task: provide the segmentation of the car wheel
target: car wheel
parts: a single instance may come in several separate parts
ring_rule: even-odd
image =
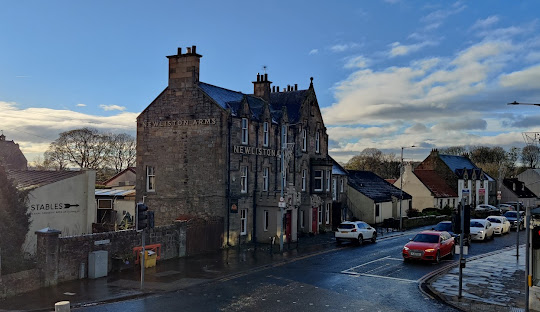
[[[377,234],[378,233],[374,232],[371,239],[371,242],[374,243],[376,242]]]
[[[360,235],[358,237],[358,245],[362,245],[363,243],[363,237],[364,236]]]
[[[435,263],[439,264],[440,262],[440,251],[437,251],[435,258]]]
[[[494,232],[490,237],[490,240],[493,240],[495,236]]]

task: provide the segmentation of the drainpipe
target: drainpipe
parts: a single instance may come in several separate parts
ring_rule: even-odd
[[[227,180],[226,191],[227,205],[226,209],[227,223],[227,235],[226,242],[227,246],[231,246],[229,241],[230,235],[230,208],[231,204],[230,193],[230,178],[231,146],[231,132],[232,122],[230,112],[229,113],[227,124],[228,129],[227,148]]]
[[[259,156],[257,152],[255,154],[255,163],[254,170],[255,174],[254,181],[255,181],[253,191],[253,240],[255,248],[256,250],[257,246],[257,201],[256,203],[257,198],[256,198],[258,182],[259,160],[258,162]],[[259,135],[260,125],[261,124],[257,123],[256,128],[256,136],[255,134],[256,142],[256,151],[258,150],[259,146]]]

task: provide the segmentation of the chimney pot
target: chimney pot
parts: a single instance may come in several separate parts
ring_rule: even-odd
[[[265,81],[268,81],[268,75],[266,72],[264,75],[265,79],[264,77]]]
[[[272,92],[275,92],[275,86],[272,87]]]
[[[193,54],[197,53],[196,52],[196,46],[194,45],[193,44],[192,49]]]
[[[295,84],[295,86],[294,90],[297,91],[298,89],[298,84]]]
[[[191,54],[191,48],[189,47],[187,47],[187,54]]]
[[[260,75],[258,72],[257,77],[257,82],[260,82]]]
[[[280,93],[279,92],[279,86],[276,86],[276,92]]]
[[[182,51],[181,53],[182,48],[180,47],[179,46],[177,55],[182,55]]]

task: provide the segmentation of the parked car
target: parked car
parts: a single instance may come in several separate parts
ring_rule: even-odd
[[[470,231],[472,240],[484,240],[493,239],[494,237],[494,228],[491,223],[491,222],[485,219],[471,219],[470,222]]]
[[[452,222],[450,221],[441,221],[431,230],[440,231],[445,231],[449,233],[450,235],[454,237],[455,243],[457,246],[459,243],[460,235],[455,233],[454,234]],[[464,234],[465,236],[463,244],[470,247],[471,238],[471,235],[469,234]]]
[[[506,217],[502,216],[489,216],[485,219],[491,222],[494,229],[494,234],[498,235],[502,235],[510,232],[510,223]]]
[[[504,217],[506,217],[510,223],[511,227],[511,229],[516,229],[523,230],[524,228],[524,220],[523,215],[524,217],[524,212],[519,212],[520,217],[518,219],[518,212],[516,211],[507,211],[504,215]]]
[[[508,202],[504,203],[512,206],[513,206],[514,209],[512,210],[517,210],[518,208],[518,206],[520,211],[525,211],[525,209],[522,203],[521,202],[517,202],[513,201],[512,202]]]
[[[439,264],[441,258],[448,256],[453,257],[455,252],[454,248],[455,244],[455,240],[448,232],[444,231],[440,232],[431,230],[433,231],[423,231],[419,233],[413,238],[403,247],[402,254],[404,261],[408,261],[412,259],[434,261]]]
[[[497,206],[497,207],[503,214],[507,212],[508,211],[510,211],[515,210],[514,206],[513,206],[509,204],[500,204],[498,205]]]
[[[476,206],[475,210],[478,211],[499,212],[500,214],[500,209],[494,206],[487,204],[480,204]]]
[[[337,227],[337,231],[335,233],[336,242],[340,243],[345,240],[348,240],[356,242],[361,245],[365,240],[369,240],[375,244],[377,235],[376,230],[368,224],[362,221],[344,221]]]

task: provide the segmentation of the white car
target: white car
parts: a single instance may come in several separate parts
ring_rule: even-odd
[[[494,229],[494,234],[499,235],[505,234],[510,232],[510,227],[511,227],[510,223],[506,217],[502,216],[489,216],[485,219],[491,222],[491,223]]]
[[[476,206],[475,210],[478,211],[499,212],[500,212],[500,209],[494,206],[487,204],[480,204]]]
[[[376,242],[377,233],[375,229],[368,224],[362,221],[344,221],[337,227],[337,231],[335,233],[336,242],[340,243],[344,240],[349,240],[362,244],[365,240],[369,240],[374,243]]]
[[[485,219],[471,219],[470,222],[470,232],[472,240],[482,240],[493,239],[494,237],[494,228],[491,223],[491,222]]]

